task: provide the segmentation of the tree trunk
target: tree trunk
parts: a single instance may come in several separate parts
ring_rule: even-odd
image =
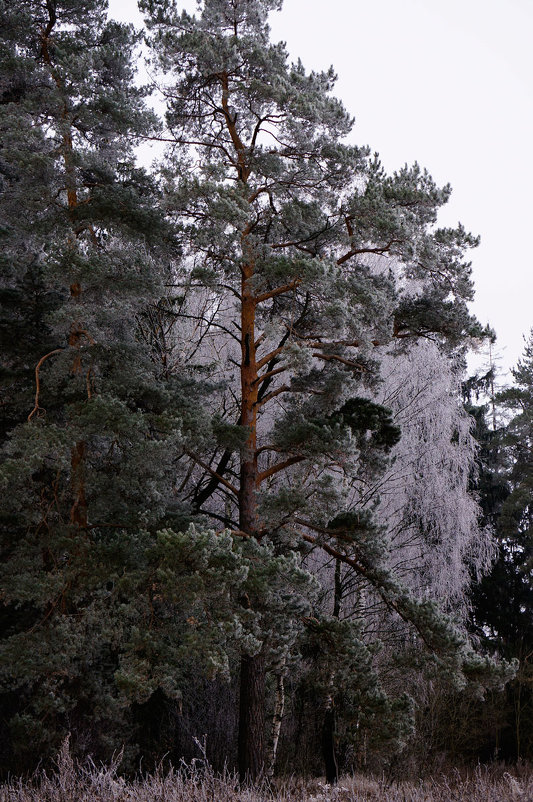
[[[251,536],[256,536],[257,528],[256,495],[258,469],[256,452],[257,434],[257,397],[258,393],[255,336],[256,299],[249,285],[253,276],[253,262],[243,267],[241,321],[241,424],[246,431],[246,442],[242,453],[240,470],[239,523],[241,530]]]
[[[273,717],[271,739],[268,757],[268,761],[267,774],[270,779],[274,774],[278,746],[284,710],[285,700],[284,677],[281,672],[276,675],[276,693]],[[284,668],[284,663],[282,669]]]
[[[241,531],[252,537],[258,537],[257,507],[256,494],[258,479],[258,471],[256,450],[257,434],[257,398],[258,392],[255,335],[256,298],[250,285],[254,270],[254,263],[251,254],[247,254],[250,258],[242,270],[241,337],[241,425],[248,431],[241,459],[239,499],[239,524]],[[243,655],[241,659],[238,749],[239,773],[241,780],[256,781],[263,772],[265,763],[264,731],[265,715],[265,663],[263,653],[254,656]],[[247,252],[246,239],[243,236],[243,252]]]
[[[338,767],[335,750],[335,709],[333,703],[333,699],[329,696],[327,708],[324,715],[322,735],[322,746],[323,756],[325,764],[326,782],[333,785],[337,783],[338,779]]]
[[[322,729],[322,749],[325,766],[326,782],[333,785],[337,783],[338,779],[338,766],[335,748],[335,715],[334,694],[335,674],[333,671],[330,678],[330,684],[331,692],[327,697]],[[338,558],[335,563],[334,590],[333,617],[338,619],[340,615],[341,604],[342,600],[342,584],[341,563]]]
[[[263,653],[253,656],[244,655],[241,660],[239,716],[238,759],[239,774],[241,781],[250,781],[255,782],[262,775],[264,768],[264,735],[265,713],[265,662]]]
[[[85,468],[86,446],[85,441],[78,441],[71,451],[71,476],[73,503],[70,512],[70,523],[81,528],[86,528],[88,521],[87,503],[85,493]]]

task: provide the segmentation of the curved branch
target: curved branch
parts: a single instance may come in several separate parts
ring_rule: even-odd
[[[266,365],[277,356],[285,350],[285,346],[283,344],[266,355],[256,362],[256,368],[258,371],[265,365]]]
[[[392,610],[406,623],[414,628],[424,644],[431,652],[438,653],[438,649],[431,643],[421,626],[402,610],[400,603],[394,599],[387,593],[385,588],[380,586],[372,576],[372,572],[369,566],[365,565],[362,561],[352,558],[319,539],[306,534],[303,532],[299,532],[304,541],[321,548],[329,555],[348,565],[370,582],[388,608]],[[334,535],[334,529],[330,533]]]
[[[264,301],[282,294],[286,293],[295,288],[301,283],[301,279],[298,278],[287,284],[266,292],[259,295],[255,298],[256,303],[260,303]]]
[[[27,421],[30,422],[34,416],[40,412],[45,413],[46,411],[39,406],[40,382],[39,372],[41,367],[45,360],[55,354],[61,352],[65,349],[59,348],[53,350],[42,357],[37,364],[35,368],[35,379],[36,387],[34,407],[28,416]]]
[[[257,385],[261,385],[264,382],[272,378],[272,377],[288,370],[288,366],[284,366],[274,369],[270,370],[257,378],[254,383]]]

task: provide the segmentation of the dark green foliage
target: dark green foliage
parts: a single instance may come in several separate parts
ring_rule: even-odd
[[[203,391],[190,375],[167,375],[156,350],[144,346],[138,323],[163,294],[168,261],[178,254],[175,235],[158,208],[158,185],[134,164],[132,149],[137,134],[149,131],[154,119],[142,106],[143,91],[133,87],[132,57],[139,37],[128,27],[107,21],[101,0],[0,3],[2,94],[0,121],[2,133],[0,203],[2,250],[2,460],[0,478],[3,500],[0,522],[1,551],[0,690],[4,714],[1,771],[24,770],[53,755],[65,733],[72,731],[75,750],[105,757],[126,741],[128,761],[136,754],[131,705],[147,699],[157,690],[175,699],[188,671],[226,671],[226,640],[237,636],[206,620],[210,591],[221,620],[243,572],[229,542],[216,536],[160,530],[164,526],[187,529],[192,513],[175,492],[181,450],[210,436],[209,418],[202,414]]]
[[[19,769],[31,764],[33,755],[50,756],[67,733],[72,732],[75,751],[108,758],[120,743],[126,746],[126,767],[137,757],[136,742],[143,739],[139,705],[150,707],[152,697],[166,700],[166,708],[181,704],[198,676],[229,679],[230,659],[241,648],[258,649],[257,632],[264,629],[259,610],[253,613],[237,603],[244,594],[259,595],[265,600],[268,624],[273,629],[272,643],[283,649],[287,608],[306,612],[301,595],[307,577],[284,558],[271,559],[268,550],[236,545],[229,536],[190,529],[182,533],[119,530],[110,535],[87,533],[75,539],[69,532],[52,554],[51,544],[41,541],[41,548],[48,548],[48,571],[20,559],[17,573],[11,583],[3,575],[4,601],[2,627],[5,638],[0,652],[0,672],[6,708],[16,710],[6,722],[11,741],[10,765]],[[36,551],[33,543],[26,543],[26,552]],[[268,605],[269,592],[275,604]],[[11,701],[16,690],[18,703]]]
[[[533,496],[532,452],[533,420],[533,344],[530,336],[526,344],[523,357],[513,371],[514,385],[499,394],[493,402],[507,411],[511,418],[506,426],[494,432],[481,420],[478,426],[482,448],[482,463],[479,490],[485,514],[494,524],[499,546],[499,554],[490,573],[473,590],[473,627],[486,649],[496,651],[508,659],[515,658],[520,664],[516,678],[508,687],[506,695],[500,697],[497,712],[506,723],[500,722],[493,736],[494,748],[507,758],[530,758],[533,753],[531,736],[533,716],[533,700],[531,692],[531,654],[533,647],[533,586],[531,582],[531,569],[533,562],[532,500]]]
[[[339,767],[362,768],[369,755],[373,755],[374,765],[387,765],[391,757],[405,745],[413,726],[413,704],[409,696],[389,697],[383,688],[376,666],[376,657],[381,648],[379,644],[368,644],[359,624],[354,621],[324,618],[309,620],[301,650],[302,658],[302,676],[295,694],[300,728],[313,727],[313,718],[317,716],[332,716],[333,734]],[[318,757],[323,751],[321,740],[325,734],[319,726],[314,732],[305,733]],[[300,759],[290,743],[284,746],[291,760],[298,765]]]
[[[392,414],[390,410],[364,398],[353,398],[346,402],[333,417],[340,417],[343,423],[349,427],[356,438],[359,447],[364,446],[365,441],[371,440],[368,447],[382,449],[387,453],[400,439],[401,433],[400,428],[393,423]]]

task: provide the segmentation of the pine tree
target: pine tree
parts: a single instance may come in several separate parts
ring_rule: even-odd
[[[419,603],[389,573],[386,542],[356,490],[386,467],[389,450],[399,437],[389,410],[368,398],[368,390],[378,380],[376,363],[380,350],[395,341],[408,344],[430,336],[444,349],[456,348],[478,327],[466,310],[473,289],[464,251],[478,241],[462,229],[436,229],[436,213],[449,197],[450,187],[439,188],[417,164],[389,176],[368,150],[343,143],[353,121],[332,94],[334,71],[307,74],[300,62],[290,66],[284,46],[268,42],[267,13],[280,7],[280,0],[205,0],[200,17],[180,13],[172,0],[142,0],[168,103],[166,138],[174,143],[164,169],[168,212],[181,220],[183,257],[175,282],[183,286],[183,312],[217,338],[206,341],[190,358],[197,368],[212,369],[214,347],[218,374],[226,385],[218,392],[219,448],[212,452],[189,451],[192,500],[198,510],[222,522],[237,537],[253,543],[273,542],[276,553],[317,551],[339,562],[369,585],[392,615],[410,622],[430,647],[446,656],[459,672],[465,657],[465,643],[429,602]],[[239,768],[241,776],[257,777],[264,768],[264,701],[268,635],[265,631],[259,649],[243,652],[240,670]],[[262,606],[259,592],[242,599],[252,611]]]
[[[209,415],[201,410],[206,389],[189,373],[168,371],[162,357],[154,315],[165,306],[168,265],[179,253],[175,233],[158,210],[159,190],[153,179],[135,165],[132,149],[140,133],[149,133],[154,121],[143,105],[144,90],[136,88],[131,58],[139,38],[130,27],[106,21],[104,0],[21,0],[0,4],[1,58],[0,150],[2,267],[2,465],[0,674],[5,725],[2,736],[2,770],[26,771],[41,758],[51,757],[69,730],[75,750],[106,758],[126,740],[129,758],[135,757],[135,707],[159,689],[170,699],[179,699],[188,671],[226,672],[230,641],[253,638],[253,617],[235,616],[233,594],[243,593],[250,565],[229,540],[187,525],[196,518],[176,494],[175,452],[212,438]]]

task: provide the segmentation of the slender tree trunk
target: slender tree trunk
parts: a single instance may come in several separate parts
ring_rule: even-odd
[[[68,214],[72,222],[72,229],[69,237],[70,247],[76,249],[77,237],[75,226],[75,214],[78,204],[78,194],[71,121],[68,105],[65,99],[61,116],[61,135],[62,145],[61,152],[64,164]],[[86,441],[78,441],[71,450],[71,481],[73,501],[70,513],[70,523],[84,529],[88,524],[87,504],[85,490],[85,462],[87,446]],[[60,93],[65,90],[64,81],[53,63],[49,49],[50,37],[57,22],[56,9],[56,0],[46,0],[48,15],[48,24],[41,34],[41,54]],[[78,321],[73,321],[69,338],[69,345],[78,349],[72,365],[72,374],[81,373],[80,337],[83,328]],[[77,302],[80,298],[82,289],[79,283],[75,282],[70,287],[71,297]],[[88,393],[90,396],[90,379],[88,373],[87,382]]]
[[[335,732],[336,724],[334,697],[333,691],[335,680],[335,674],[333,671],[330,678],[330,685],[331,691],[326,700],[325,710],[322,729],[322,749],[325,766],[326,782],[330,784],[336,784],[338,780],[338,766],[336,754]],[[341,562],[337,559],[335,565],[334,590],[333,618],[339,618],[342,598],[342,587]]]
[[[268,765],[267,774],[271,778],[274,774],[278,746],[284,710],[285,701],[284,674],[280,672],[276,676],[276,693],[273,717],[271,739],[268,758]]]
[[[241,531],[251,537],[259,537],[256,494],[258,484],[257,443],[257,423],[258,373],[256,359],[255,323],[257,300],[252,287],[252,281],[255,271],[254,245],[249,241],[250,229],[250,225],[242,232],[241,243],[243,258],[241,292],[241,424],[246,432],[246,441],[241,457],[239,499],[239,524]],[[255,781],[264,770],[265,670],[264,653],[253,656],[243,655],[241,659],[238,756],[240,778]],[[251,169],[247,163],[247,150],[236,127],[236,115],[231,111],[229,78],[227,73],[223,72],[219,76],[221,84],[221,103],[228,132],[235,150],[237,176],[242,185],[247,185]]]
[[[257,536],[256,490],[258,473],[256,452],[257,434],[257,397],[258,391],[255,340],[255,324],[256,300],[249,286],[253,273],[253,264],[248,264],[243,268],[241,320],[241,350],[242,354],[241,369],[241,424],[247,432],[246,441],[241,460],[240,477],[239,522],[241,530],[251,536]]]

